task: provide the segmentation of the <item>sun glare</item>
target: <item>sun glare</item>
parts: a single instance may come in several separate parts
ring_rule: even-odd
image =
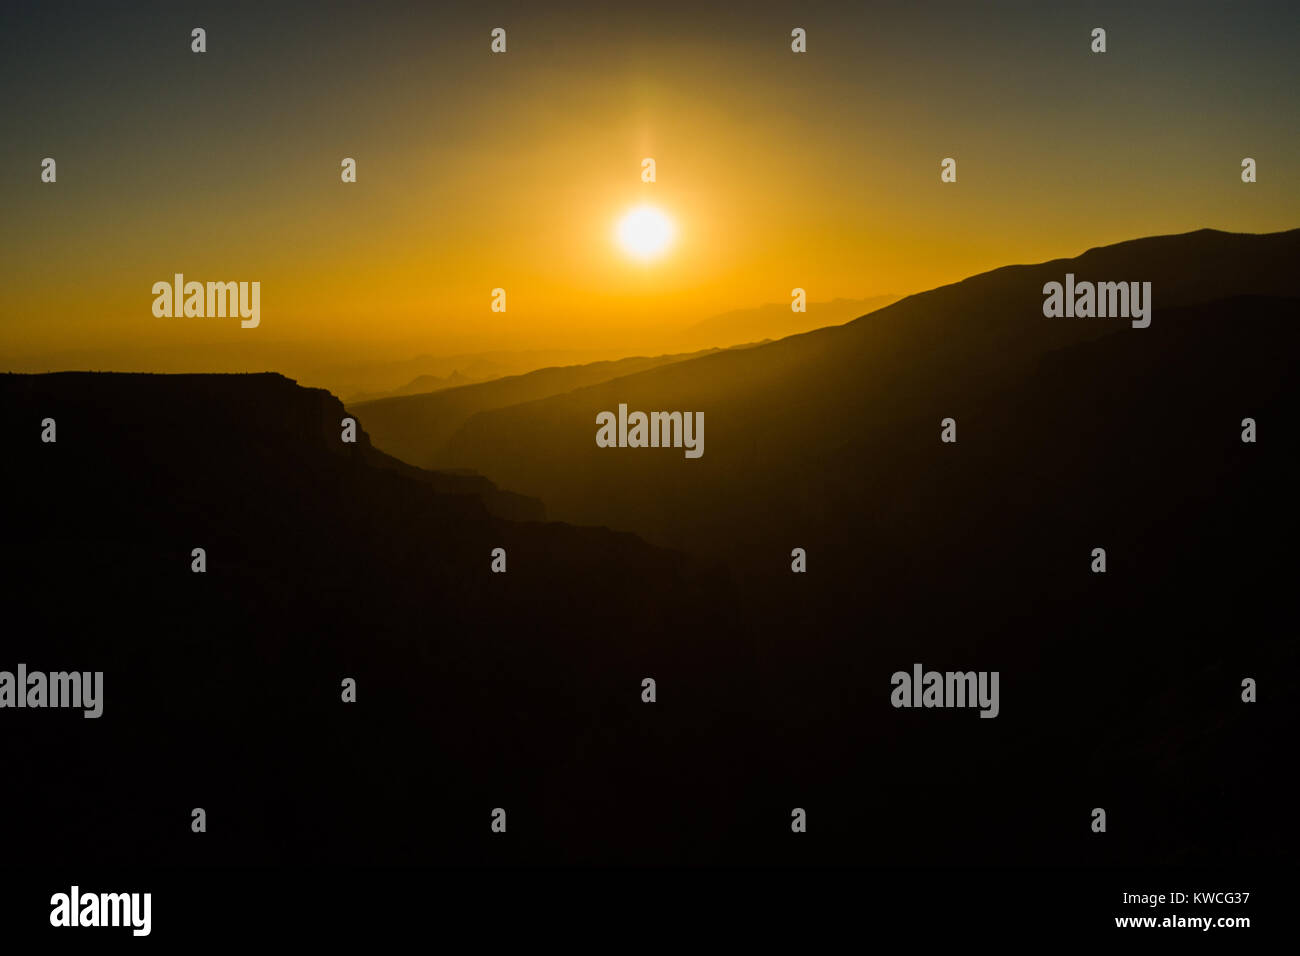
[[[660,211],[650,206],[640,206],[629,211],[618,223],[616,232],[618,241],[626,253],[635,258],[645,260],[657,258],[667,249],[673,238],[675,230],[671,220]]]

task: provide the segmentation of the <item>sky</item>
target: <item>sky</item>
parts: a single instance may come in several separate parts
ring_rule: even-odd
[[[45,3],[4,3],[0,29],[0,368],[24,369],[91,354],[104,366],[184,370],[204,352],[241,355],[234,370],[265,367],[294,350],[373,358],[520,348],[671,351],[675,331],[715,314],[789,300],[795,286],[813,303],[920,291],[1007,264],[1070,256],[1101,244],[1203,228],[1265,233],[1300,226],[1300,5],[1292,3],[520,3]],[[262,323],[253,330],[225,318],[156,318],[151,286],[178,273],[199,281],[260,281]],[[620,216],[647,203],[673,222],[676,238],[658,259],[631,258],[614,238]],[[1247,155],[1258,162],[1258,183],[1242,184],[1239,164]],[[507,29],[507,53],[490,53],[492,28]],[[790,52],[792,28],[807,30],[807,54]],[[1092,28],[1107,29],[1107,53],[1090,52]],[[57,159],[57,183],[40,182],[42,158]],[[357,183],[340,182],[342,158],[357,160]],[[207,53],[191,53],[191,29],[207,30]],[[957,160],[957,183],[939,181],[944,157]],[[642,158],[656,159],[657,182],[641,182]],[[506,312],[491,311],[494,288],[506,289]]]

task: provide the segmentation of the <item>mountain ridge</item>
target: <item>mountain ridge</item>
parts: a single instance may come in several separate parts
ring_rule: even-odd
[[[688,547],[681,535],[665,536],[659,508],[648,512],[634,501],[666,501],[698,479],[718,491],[727,481],[715,473],[724,468],[736,488],[752,485],[751,474],[788,472],[793,461],[824,456],[833,447],[905,420],[941,421],[992,390],[1004,390],[1053,350],[1106,337],[1121,349],[1178,334],[1167,325],[1195,302],[1228,301],[1242,295],[1276,297],[1279,307],[1293,299],[1292,264],[1300,259],[1300,229],[1259,236],[1203,231],[1128,241],[1067,260],[1004,267],[905,299],[849,323],[797,335],[740,352],[726,351],[580,388],[576,391],[475,414],[448,440],[445,466],[470,468],[510,488],[541,496],[553,518],[636,530],[672,547]],[[596,412],[615,409],[623,401],[631,408],[704,410],[710,447],[698,463],[648,452],[597,449],[594,442]],[[1134,329],[1123,319],[1052,319],[1042,316],[1043,281],[1060,281],[1068,269],[1086,269],[1080,279],[1127,280],[1155,278],[1152,328]],[[828,431],[818,423],[839,423]],[[706,525],[712,516],[696,515]]]

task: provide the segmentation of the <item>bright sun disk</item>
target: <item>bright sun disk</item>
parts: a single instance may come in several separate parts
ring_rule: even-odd
[[[664,252],[673,238],[674,228],[671,220],[660,211],[650,206],[640,206],[630,211],[619,221],[616,232],[619,243],[630,256],[645,260],[655,258]]]

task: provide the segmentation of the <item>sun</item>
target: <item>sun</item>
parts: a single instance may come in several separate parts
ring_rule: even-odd
[[[643,205],[630,210],[617,224],[616,235],[619,243],[628,255],[646,261],[657,258],[665,252],[672,241],[675,231],[672,221],[661,211],[651,206]]]

